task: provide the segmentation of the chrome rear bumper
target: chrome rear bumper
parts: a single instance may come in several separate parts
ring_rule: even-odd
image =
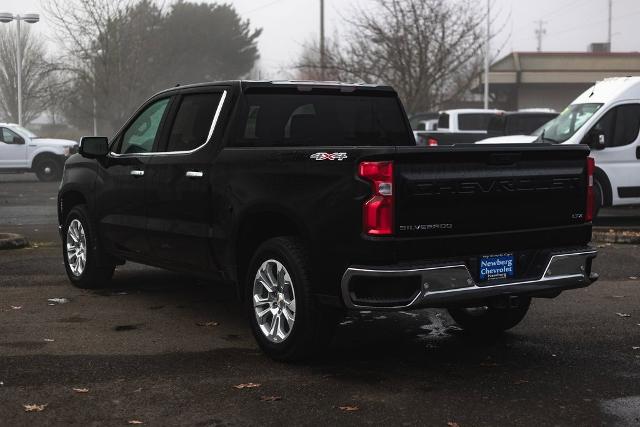
[[[505,295],[541,295],[573,288],[585,287],[597,280],[598,275],[590,272],[591,261],[598,254],[596,250],[552,254],[543,273],[539,278],[529,280],[477,284],[464,263],[413,268],[371,268],[355,266],[349,268],[345,271],[341,283],[342,298],[347,308],[354,309],[402,309],[424,307],[438,307]],[[420,280],[420,286],[406,303],[389,305],[381,304],[369,305],[355,302],[349,286],[352,280],[357,277],[362,281],[368,278],[389,279],[389,285],[393,286],[393,279],[418,276]]]

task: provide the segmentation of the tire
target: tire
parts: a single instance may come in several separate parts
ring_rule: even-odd
[[[115,263],[110,257],[103,252],[100,246],[95,228],[90,219],[86,205],[77,205],[71,209],[65,220],[63,244],[63,257],[67,275],[74,286],[85,289],[93,289],[102,287],[109,283],[114,273]],[[84,254],[84,262],[81,261]]]
[[[43,182],[50,182],[59,181],[62,176],[63,166],[62,162],[54,157],[50,156],[43,156],[36,159],[33,169],[38,179]]]
[[[301,241],[294,237],[277,237],[264,242],[256,251],[250,263],[246,277],[245,298],[246,306],[252,331],[259,346],[267,355],[276,360],[290,362],[305,359],[326,347],[333,335],[338,318],[326,309],[322,310],[313,297],[307,252]]]
[[[502,308],[492,306],[465,308],[453,308],[448,310],[449,314],[464,331],[473,335],[488,336],[495,336],[518,325],[525,317],[530,306],[531,298],[520,298],[518,307]]]

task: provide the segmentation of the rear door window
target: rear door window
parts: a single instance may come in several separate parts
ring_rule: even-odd
[[[464,113],[458,115],[458,126],[459,130],[466,131],[487,131],[489,122],[495,114],[479,113]]]
[[[245,102],[239,123],[236,145],[249,146],[389,146],[414,144],[398,99],[394,94],[330,94],[264,93],[250,93],[245,96]]]
[[[174,119],[169,136],[166,151],[174,152],[179,151],[190,151],[204,144],[211,138],[213,131],[213,121],[220,102],[222,95],[221,93],[202,93],[198,94],[187,94],[182,97]]]
[[[449,115],[448,113],[441,113],[439,116],[437,125],[438,129],[448,129],[450,124]]]

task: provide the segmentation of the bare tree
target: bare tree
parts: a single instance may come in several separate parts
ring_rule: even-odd
[[[473,0],[376,0],[376,6],[366,10],[360,9],[349,22],[352,29],[341,42],[334,41],[326,51],[327,64],[325,74],[339,79],[392,85],[398,92],[409,112],[432,110],[466,92],[480,71],[481,55],[484,43],[483,30],[485,15]],[[319,70],[318,55],[314,46],[309,46],[296,67],[306,74]]]
[[[46,109],[46,100],[43,92],[50,69],[45,57],[45,50],[43,41],[32,33],[28,27],[22,30],[20,44],[22,51],[22,108],[24,123],[29,123]],[[17,32],[10,28],[0,27],[0,115],[5,120],[18,123],[17,62],[16,47],[18,42],[17,37]]]
[[[258,57],[257,40],[261,30],[251,30],[249,22],[241,19],[233,7],[227,4],[188,3],[178,0],[165,9],[152,0],[43,0],[47,14],[55,29],[59,42],[67,56],[62,61],[75,77],[65,109],[67,118],[80,129],[89,130],[94,114],[98,119],[98,130],[103,135],[118,129],[138,105],[154,93],[169,86],[194,82],[238,77],[249,72]]]

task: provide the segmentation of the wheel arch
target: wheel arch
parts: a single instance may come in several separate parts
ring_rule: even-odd
[[[603,206],[606,207],[611,206],[613,202],[613,195],[611,183],[606,173],[601,168],[597,167],[594,173],[594,179],[600,183],[603,193]]]
[[[74,206],[81,204],[88,204],[88,199],[83,192],[75,188],[71,188],[60,192],[58,199],[58,217],[60,225],[64,225],[64,223],[68,214]]]
[[[32,158],[31,163],[29,167],[32,171],[37,165],[40,160],[48,158],[64,164],[64,161],[61,161],[60,157],[64,154],[58,153],[46,150],[43,151],[39,151],[35,153]]]
[[[234,245],[232,265],[236,267],[233,272],[238,291],[238,296],[242,297],[244,291],[243,286],[246,270],[253,254],[262,243],[271,238],[282,236],[296,236],[307,242],[309,235],[302,222],[290,212],[272,208],[257,208],[247,212],[241,217],[233,239]]]

